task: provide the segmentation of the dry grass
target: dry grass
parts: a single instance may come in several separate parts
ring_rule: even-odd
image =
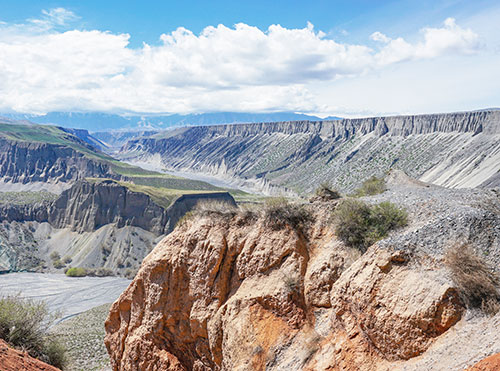
[[[488,265],[482,258],[477,255],[471,247],[466,244],[461,244],[448,249],[445,255],[445,261],[452,274],[452,279],[454,283],[459,291],[461,299],[468,308],[479,308],[484,312],[491,315],[497,313],[500,309],[500,278]]]
[[[274,230],[280,230],[289,226],[298,231],[302,231],[302,232],[314,222],[313,214],[303,205],[291,203],[285,198],[273,198],[267,200],[264,205],[263,215],[266,224]]]
[[[339,192],[331,187],[330,184],[326,183],[322,183],[315,191],[315,195],[324,201],[334,200],[337,199],[341,198],[341,196]]]

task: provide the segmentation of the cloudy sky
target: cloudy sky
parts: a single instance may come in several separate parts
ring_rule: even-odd
[[[77,6],[74,1],[0,1],[0,112],[41,114],[52,111],[92,111],[125,114],[192,113],[226,111],[257,112],[288,111],[349,117],[389,114],[447,112],[500,106],[500,4],[496,1],[367,1],[253,1],[238,5],[233,1],[148,1],[83,1]]]

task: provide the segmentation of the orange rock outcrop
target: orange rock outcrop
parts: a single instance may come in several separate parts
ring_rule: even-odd
[[[375,246],[362,256],[337,241],[320,215],[315,225],[307,231],[298,231],[290,227],[279,230],[270,229],[262,219],[249,221],[237,215],[224,218],[203,217],[186,222],[160,242],[146,259],[134,280],[112,307],[106,323],[106,343],[114,370],[320,370],[375,369],[380,363],[408,359],[424,352],[434,339],[455,324],[461,317],[464,310],[453,287],[440,267],[428,269],[422,258]]]

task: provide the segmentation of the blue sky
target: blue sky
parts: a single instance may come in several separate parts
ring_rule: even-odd
[[[0,90],[0,112],[42,113],[49,111],[99,111],[119,113],[182,113],[216,111],[293,111],[326,115],[359,116],[375,114],[416,113],[473,109],[499,105],[500,91],[492,81],[500,77],[498,72],[500,45],[500,7],[497,1],[258,1],[246,2],[224,1],[17,1],[0,1],[0,46],[4,52],[0,57],[0,78],[6,82]]]

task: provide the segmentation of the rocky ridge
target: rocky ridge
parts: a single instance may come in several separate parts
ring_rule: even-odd
[[[500,339],[489,337],[490,342],[469,342],[467,338],[452,335],[461,328],[470,329],[479,317],[486,327],[495,328],[499,315],[489,318],[465,309],[443,260],[444,251],[458,241],[451,236],[466,229],[455,238],[472,244],[478,253],[497,261],[500,255],[499,196],[494,191],[457,191],[410,181],[400,175],[394,177],[388,191],[376,198],[366,198],[370,202],[388,198],[406,207],[406,193],[410,192],[408,207],[410,225],[370,247],[363,255],[337,240],[329,225],[328,218],[338,201],[316,202],[311,206],[316,215],[316,223],[304,231],[287,226],[282,229],[272,229],[261,219],[246,218],[244,214],[213,216],[208,215],[185,222],[161,241],[145,259],[134,281],[113,305],[106,323],[106,343],[114,370],[333,370],[356,369],[386,370],[415,368],[459,370],[472,365],[486,356],[500,351]],[[461,352],[452,359],[431,358],[441,341],[455,342]],[[420,244],[413,244],[415,233],[435,233],[436,239]],[[485,238],[476,239],[475,225],[482,225]],[[432,224],[447,218],[451,221],[432,230]]]
[[[259,188],[261,184],[285,187],[299,193],[312,191],[322,182],[327,181],[340,190],[349,191],[357,187],[361,181],[372,175],[381,175],[391,168],[403,170],[414,178],[454,188],[475,187],[483,184],[492,187],[498,185],[500,166],[500,111],[482,111],[476,112],[407,116],[383,117],[312,122],[304,121],[205,126],[178,129],[149,138],[131,140],[121,150],[120,157],[129,161],[159,163],[168,170],[203,173],[229,178],[256,182],[255,187]]]

